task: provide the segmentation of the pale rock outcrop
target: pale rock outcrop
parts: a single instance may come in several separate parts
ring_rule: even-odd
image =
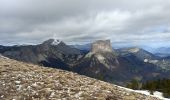
[[[110,40],[97,40],[99,41],[94,41],[96,42],[92,43],[91,52],[95,53],[98,52],[113,52],[112,46],[111,45]]]

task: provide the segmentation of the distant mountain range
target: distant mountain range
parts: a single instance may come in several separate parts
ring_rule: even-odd
[[[155,55],[157,56],[164,57],[170,56],[170,47],[164,47],[154,48],[147,46],[142,46],[137,48],[141,48],[148,51],[149,52],[150,52]],[[83,50],[90,51],[91,47],[91,43],[87,43],[89,44],[75,45],[69,45],[71,46],[78,49]],[[127,46],[120,46],[116,45],[116,46],[113,44],[111,44],[113,48],[119,49],[134,48],[136,47],[131,46],[133,47]]]
[[[36,45],[14,46],[0,46],[0,54],[7,57],[21,61],[42,65],[48,67],[52,67],[66,70],[73,71],[78,73],[106,81],[113,83],[119,84],[120,85],[124,85],[128,82],[133,79],[137,79],[141,81],[145,81],[147,80],[159,78],[170,77],[170,72],[169,74],[170,66],[170,61],[168,57],[165,58],[159,57],[147,51],[140,48],[134,47],[136,48],[129,48],[113,49],[109,40],[99,40],[85,46],[85,50],[83,45],[80,49],[80,45],[78,46],[70,46],[61,41],[53,39],[49,39],[49,40],[43,42],[43,43]]]
[[[170,47],[161,47],[163,48],[158,48],[153,51],[154,54],[161,57],[165,57],[170,56]]]
[[[90,51],[91,47],[91,46],[90,42],[89,44],[77,45],[69,45],[72,47],[76,48],[80,50],[83,50]]]

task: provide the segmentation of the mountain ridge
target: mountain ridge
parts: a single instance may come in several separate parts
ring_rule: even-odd
[[[137,78],[140,81],[145,81],[149,79],[159,78],[166,77],[167,74],[161,72],[154,64],[145,62],[146,59],[155,59],[157,58],[150,53],[144,50],[139,48],[135,48],[125,49],[125,51],[120,51],[119,52],[110,48],[110,43],[105,43],[106,42],[103,40],[101,41],[99,41],[99,43],[94,42],[95,46],[98,50],[93,51],[93,48],[86,55],[84,59],[79,63],[78,64],[76,68],[75,66],[75,72],[92,77],[106,81],[111,83],[115,83],[121,85],[125,85],[126,83],[127,82]],[[108,50],[100,50],[100,48],[106,48],[104,47],[108,48],[107,47],[111,49],[108,53]],[[105,42],[103,43],[100,42]],[[107,45],[102,45],[105,44]],[[93,42],[92,45],[93,46]]]
[[[19,46],[2,47],[2,49],[0,49],[0,53],[3,55],[8,57],[14,59],[21,61],[23,61],[36,64],[42,64],[46,66],[53,67],[55,67],[63,69],[70,70],[69,65],[69,63],[75,63],[73,62],[81,58],[81,56],[83,56],[80,50],[67,46],[64,42],[60,41],[57,45],[53,45],[53,41],[54,42],[56,41],[54,39],[50,39],[46,41],[45,41],[42,43],[37,45]],[[61,67],[58,67],[59,66]]]
[[[156,57],[154,56],[150,53],[144,50],[137,48],[130,49],[130,53],[128,48],[124,51],[112,49],[110,41],[104,40],[98,42],[96,47],[94,45],[95,52],[91,52],[94,51],[92,50],[88,52],[76,49],[76,48],[71,47],[64,43],[64,42],[52,39],[47,40],[43,42],[43,43],[36,45],[20,46],[4,47],[0,47],[0,53],[4,56],[21,61],[41,65],[48,67],[52,67],[71,71],[76,72],[80,74],[85,75],[105,81],[125,86],[128,82],[135,78],[136,80],[136,78],[140,81],[144,81],[157,78],[161,78],[170,76],[170,74],[168,74],[168,71],[163,71],[167,69],[166,68],[163,61],[161,61],[157,63],[155,63],[156,61]],[[158,66],[162,64],[162,68]],[[102,48],[107,48],[106,50]],[[55,45],[52,43],[55,42]],[[96,45],[96,42],[93,43]]]

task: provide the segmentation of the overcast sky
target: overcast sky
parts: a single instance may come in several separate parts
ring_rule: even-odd
[[[39,43],[47,39],[54,37],[66,42],[67,43],[75,43],[73,44],[86,43],[100,39],[111,39],[112,42],[116,44],[138,45],[165,46],[170,45],[170,0],[0,0],[0,44],[6,45],[17,44],[22,44]]]

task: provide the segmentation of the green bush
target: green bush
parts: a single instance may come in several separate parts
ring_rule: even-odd
[[[162,92],[164,97],[170,98],[170,79],[164,79],[152,80],[141,83],[138,81],[134,79],[133,80],[125,86],[128,88],[135,89],[149,90],[151,94],[153,94],[155,90],[156,91]],[[140,84],[142,84],[142,85],[140,88]]]
[[[160,79],[156,80],[148,81],[142,84],[142,88],[140,89],[150,90],[151,92],[155,91],[159,91],[163,93],[164,97],[170,97],[170,79]]]
[[[136,90],[140,88],[140,85],[138,84],[140,84],[138,80],[134,79],[129,83],[128,83],[126,87],[128,88],[135,89]]]

